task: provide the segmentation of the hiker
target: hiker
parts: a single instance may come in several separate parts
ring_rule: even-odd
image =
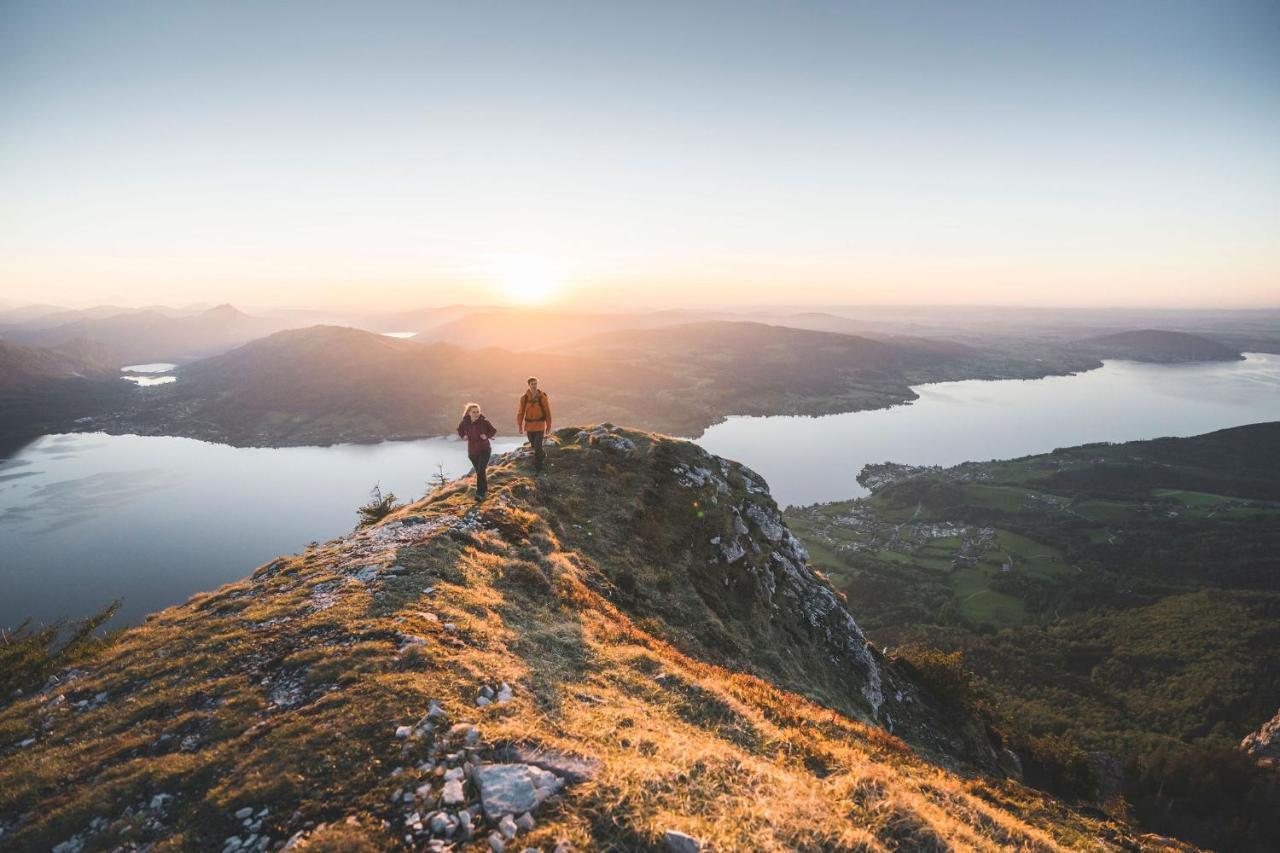
[[[545,434],[551,430],[551,410],[547,394],[539,389],[537,378],[530,376],[527,381],[528,390],[522,394],[519,400],[517,415],[517,427],[519,432],[527,435],[534,452],[534,473],[541,472],[545,456],[543,445]]]
[[[457,434],[468,441],[468,456],[475,470],[477,482],[476,491],[476,501],[483,501],[487,492],[486,470],[492,452],[490,441],[497,431],[481,412],[479,404],[469,401],[464,407],[463,417],[458,426]]]

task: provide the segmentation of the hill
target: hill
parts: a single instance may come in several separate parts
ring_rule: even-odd
[[[1193,334],[1182,332],[1147,329],[1114,333],[1088,338],[1082,342],[1084,348],[1100,356],[1161,363],[1170,363],[1241,360],[1241,353],[1224,344]]]
[[[159,844],[161,849],[267,849],[372,850],[419,847],[477,850],[528,849],[809,850],[896,849],[1157,849],[1171,846],[1100,817],[1086,817],[1010,780],[972,775],[991,750],[981,733],[869,647],[843,602],[809,566],[757,474],[686,443],[606,426],[557,431],[543,478],[531,479],[523,451],[498,459],[486,503],[475,507],[465,482],[452,484],[370,527],[260,567],[251,577],[162,612],[35,692],[6,698],[0,713],[0,839],[22,850]]]
[[[46,328],[9,330],[7,337],[11,341],[51,348],[58,348],[77,339],[89,340],[99,345],[118,367],[135,363],[162,362],[179,362],[219,353],[279,330],[283,326],[274,320],[252,317],[225,303],[195,314],[177,315],[154,309],[130,311],[102,316],[89,316]]]
[[[904,343],[890,344],[849,336],[750,323],[711,322],[658,329],[619,331],[556,349],[518,353],[496,348],[471,350],[447,344],[400,340],[349,328],[322,326],[276,333],[230,352],[179,368],[177,383],[150,391],[133,409],[93,422],[94,429],[184,435],[235,444],[274,445],[421,437],[452,432],[465,399],[479,400],[503,432],[513,427],[515,402],[529,374],[542,377],[558,420],[604,418],[677,434],[694,435],[729,415],[824,414],[889,406],[915,397],[909,383],[985,370],[980,356],[970,357],[970,350]]]
[[[1150,828],[1216,847],[1260,850],[1253,842],[1279,830],[1280,783],[1240,759],[1236,745],[1280,707],[1280,556],[1280,422],[1213,432],[1204,436],[1069,448],[1021,459],[928,470],[889,464],[866,467],[858,479],[874,491],[866,499],[788,510],[788,520],[835,585],[860,605],[863,626],[877,644],[932,647],[962,654],[991,697],[1033,737],[1061,737],[1082,755],[1099,749],[1116,757],[1124,772],[1124,794]]]
[[[78,378],[105,373],[112,374],[116,373],[111,366],[91,358],[39,347],[26,346],[0,340],[0,391],[36,385],[58,380]]]
[[[102,414],[126,405],[131,398],[131,390],[97,348],[83,341],[72,341],[64,351],[22,345],[0,340],[0,459],[27,441],[47,431],[72,429],[76,418]]]

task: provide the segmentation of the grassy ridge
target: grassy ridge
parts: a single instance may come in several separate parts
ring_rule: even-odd
[[[592,770],[544,803],[517,843],[548,850],[564,839],[583,849],[654,847],[676,829],[723,850],[1112,849],[1139,843],[1122,825],[1079,815],[1016,783],[959,775],[922,759],[897,736],[812,701],[805,693],[861,708],[861,692],[825,680],[830,634],[776,611],[796,644],[761,657],[734,610],[751,604],[728,565],[715,570],[723,601],[711,600],[693,566],[715,567],[705,529],[733,530],[737,509],[759,507],[740,542],[765,566],[782,535],[768,526],[768,502],[744,470],[705,478],[709,457],[693,446],[615,430],[607,441],[575,441],[570,429],[548,455],[548,475],[534,481],[519,457],[498,462],[490,479],[490,499],[477,509],[464,482],[452,485],[358,533],[261,566],[251,577],[157,614],[45,691],[8,700],[0,713],[0,843],[43,850],[74,837],[91,849],[155,841],[160,849],[219,849],[249,823],[271,849],[297,833],[318,849],[376,850],[423,842],[406,818],[438,807],[444,770],[493,761],[513,746],[536,747],[586,761]],[[510,684],[512,700],[477,706],[486,686]],[[494,825],[479,817],[473,840],[458,846],[482,850]],[[823,599],[818,579],[777,588],[815,592],[803,608]],[[476,740],[464,740],[460,723],[478,727]]]

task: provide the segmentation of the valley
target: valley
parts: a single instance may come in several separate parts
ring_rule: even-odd
[[[1194,762],[1235,753],[1238,743],[1280,707],[1280,669],[1272,652],[1280,634],[1280,424],[1270,422],[1181,439],[1088,445],[1020,459],[937,468],[888,464],[865,467],[859,480],[872,494],[859,500],[790,508],[786,517],[818,565],[867,617],[862,622],[873,642],[893,649],[924,645],[961,654],[992,703],[1035,737],[1061,737],[1082,750],[1104,750],[1116,756],[1125,767],[1130,802],[1159,829],[1193,837],[1210,846],[1232,846],[1269,819],[1261,809],[1242,803],[1227,825],[1197,817],[1224,807],[1225,790],[1204,790],[1214,807],[1179,800]],[[1270,783],[1242,768],[1234,784],[1263,791]],[[1153,770],[1154,756],[1165,756],[1165,769]]]

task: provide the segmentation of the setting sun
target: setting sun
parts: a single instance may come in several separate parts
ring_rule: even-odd
[[[491,274],[499,290],[509,302],[526,305],[543,303],[555,296],[562,286],[561,276],[555,265],[546,258],[526,256],[507,256],[496,260],[492,265]]]

